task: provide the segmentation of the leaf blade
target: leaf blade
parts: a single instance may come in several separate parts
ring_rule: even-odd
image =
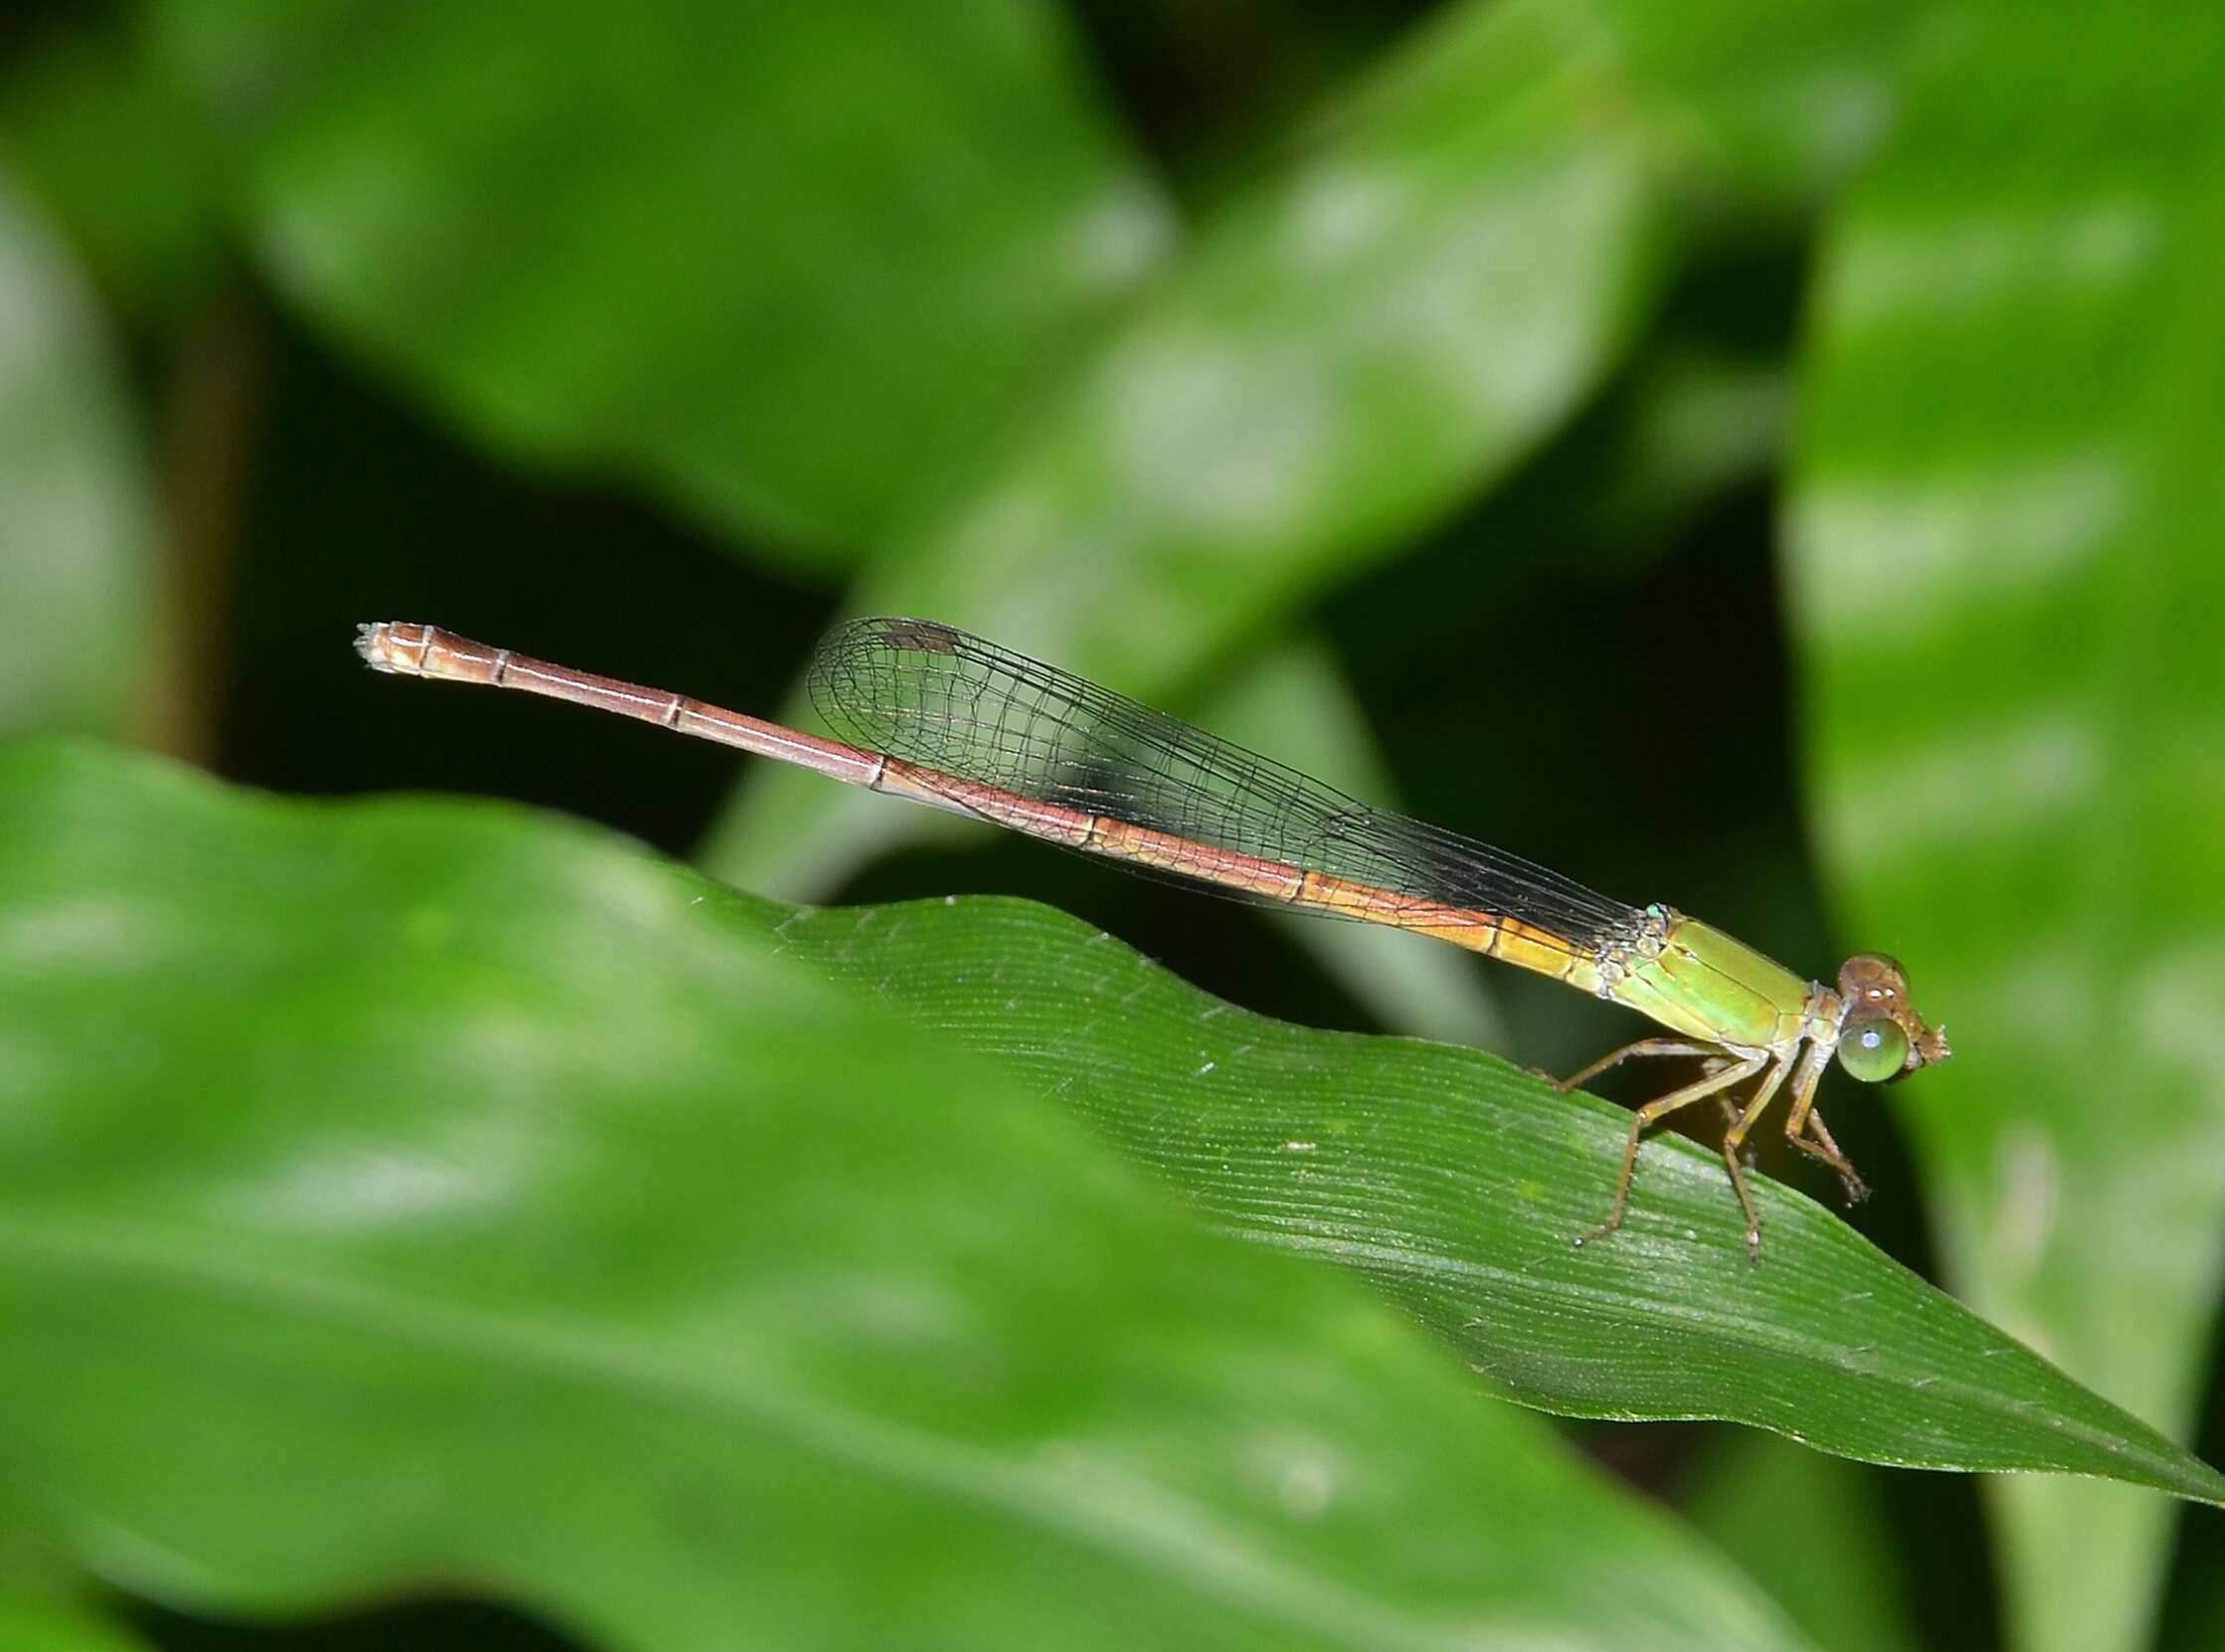
[[[1402,1304],[1517,1399],[1565,1414],[1620,1419],[1717,1418],[1753,1423],[1845,1455],[1904,1466],[1974,1469],[2053,1468],[2119,1477],[2214,1502],[2225,1480],[1883,1256],[1850,1227],[1795,1192],[1758,1178],[1765,1260],[1751,1269],[1719,1158],[1677,1137],[1647,1148],[1625,1232],[1579,1251],[1569,1242],[1603,1213],[1628,1115],[1588,1096],[1569,1096],[1487,1054],[1405,1039],[1314,1031],[1253,1016],[1202,994],[1071,919],[1015,902],[956,898],[893,908],[808,910],[783,926],[787,946],[877,990],[947,1037],[1014,1064],[1178,1187],[1210,1218],[1249,1239],[1340,1261]]]
[[[855,0],[810,7],[735,7],[671,0],[627,9],[516,3],[364,19],[346,4],[277,7],[202,0],[153,14],[162,58],[222,143],[229,180],[265,269],[304,311],[492,445],[529,459],[636,476],[740,541],[837,567],[873,537],[907,492],[1005,419],[1044,355],[1087,326],[1157,261],[1175,232],[1170,207],[1099,104],[1055,7],[982,0],[925,13]]]
[[[1754,1592],[1656,1516],[1573,1465],[1534,1420],[1490,1402],[1362,1291],[1205,1234],[1065,1117],[777,954],[781,915],[598,836],[508,812],[411,802],[336,809],[278,804],[83,747],[0,753],[0,1041],[24,1104],[5,1113],[0,1439],[16,1482],[80,1559],[112,1576],[223,1610],[295,1611],[438,1579],[500,1593],[609,1645],[691,1648],[752,1630],[782,1642],[901,1638],[907,1644],[1472,1647],[1550,1635],[1575,1646],[1794,1647],[1799,1641]]]
[[[1922,1152],[1948,1276],[1980,1306],[2100,1389],[2180,1432],[2192,1417],[2225,1274],[2225,1115],[2211,1029],[2225,1021],[2225,892],[2206,847],[2225,816],[2216,692],[2203,678],[2225,642],[2212,544],[2225,518],[2211,449],[2220,407],[2210,375],[2221,323],[2208,276],[2225,237],[2213,176],[2225,137],[2206,91],[2221,67],[2215,32],[2161,7],[2063,31],[2039,14],[1987,14],[1912,92],[1909,123],[1850,201],[1824,261],[1792,516],[1790,587],[1810,669],[1819,826],[1851,916],[1925,969],[1918,988],[1956,1031],[1960,1055],[1903,1114]],[[2170,1510],[2094,1487],[2004,1486],[1996,1505],[2012,1626],[2020,1645],[2087,1649],[2145,1645],[2169,1543]],[[1995,119],[2010,104],[2047,111],[2009,131]]]

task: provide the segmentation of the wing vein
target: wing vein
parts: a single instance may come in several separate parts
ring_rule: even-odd
[[[935,622],[866,618],[840,627],[822,643],[811,668],[809,689],[818,714],[841,740],[959,780],[1163,832],[1193,842],[1448,906],[1519,919],[1585,950],[1641,931],[1643,913],[1516,855],[1394,812],[1376,809],[1286,766],[1074,675]],[[1229,890],[1178,869],[1124,864],[1226,894]]]

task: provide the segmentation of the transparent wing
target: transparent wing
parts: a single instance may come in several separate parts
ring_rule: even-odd
[[[839,739],[971,783],[1176,834],[1185,839],[1462,908],[1515,917],[1586,949],[1642,930],[1642,913],[1520,857],[1399,814],[1370,807],[1305,775],[1093,683],[938,623],[907,619],[865,619],[838,628],[820,645],[810,673],[810,694],[820,716]]]

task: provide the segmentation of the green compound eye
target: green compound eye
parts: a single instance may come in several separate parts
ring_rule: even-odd
[[[1907,1035],[1896,1021],[1884,1016],[1860,1016],[1849,1019],[1844,1028],[1837,1049],[1837,1057],[1844,1069],[1857,1079],[1866,1082],[1877,1082],[1890,1078],[1905,1066],[1909,1048]]]

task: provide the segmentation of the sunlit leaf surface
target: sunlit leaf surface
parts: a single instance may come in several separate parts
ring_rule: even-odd
[[[1045,1093],[1024,1065],[966,1056],[901,1016],[907,988],[845,989],[904,910],[810,926],[600,836],[512,812],[420,803],[318,809],[227,794],[206,780],[78,747],[0,755],[0,1445],[14,1490],[102,1575],[208,1612],[296,1613],[436,1586],[502,1595],[599,1647],[894,1644],[924,1647],[1797,1648],[1801,1640],[1722,1560],[1598,1477],[1348,1276],[1209,1233]],[[994,961],[1016,946],[1104,967],[1193,1019],[1204,1000],[1049,915],[991,904],[944,911],[954,953],[914,926],[963,1003],[995,1003]],[[2191,1486],[2197,1473],[2122,1435],[2130,1463]],[[1171,1029],[1149,1010],[1106,1030],[1149,1044]],[[1332,1064],[1369,1051],[1307,1042]]]
[[[225,144],[248,234],[271,277],[309,318],[498,448],[539,459],[642,477],[732,534],[834,558],[854,552],[907,493],[1004,422],[1040,363],[1156,263],[1173,232],[1168,208],[1100,107],[1059,8],[1031,0],[970,0],[928,8],[854,0],[769,6],[658,0],[614,7],[577,0],[368,8],[332,0],[194,0],[151,10],[167,60]]]
[[[545,1168],[477,1157],[520,1123],[473,1114],[474,1084],[520,1108],[568,1106],[569,1085],[624,1087],[624,1069],[655,1077],[664,1046],[712,1091],[725,1000],[696,989],[661,1019],[564,1021],[630,969],[667,990],[669,972],[734,952],[746,976],[768,948],[807,973],[870,993],[926,1030],[994,1058],[1020,1090],[1053,1096],[1218,1225],[1270,1248],[1334,1261],[1364,1276],[1517,1398],[1570,1413],[1618,1417],[1717,1416],[1758,1423],[1851,1456],[1933,1467],[2066,1469],[2216,1499],[2225,1481],[1890,1262],[1823,1208],[1763,1182],[1764,1262],[1751,1268],[1716,1158],[1681,1140],[1648,1149],[1629,1228],[1580,1252],[1570,1243],[1601,1210],[1620,1148],[1623,1114],[1463,1048],[1306,1029],[1253,1016],[1188,987],[1110,939],[1045,908],[995,899],[793,913],[668,874],[679,933],[623,924],[593,880],[631,876],[630,899],[664,887],[617,851],[590,852],[569,832],[458,810],[329,824],[264,816],[104,759],[17,757],[9,808],[12,1046],[52,1107],[89,1085],[104,1100],[65,1112],[94,1135],[56,1150],[124,1200],[147,1191],[101,1156],[151,1154],[143,1175],[189,1183],[191,1221],[244,1219],[271,1204],[284,1233],[345,1211],[289,1211],[285,1188],[240,1193],[230,1163],[169,1165],[166,1133],[245,1132],[250,1157],[279,1153],[255,1133],[285,1097],[212,1105],[227,1061],[319,1060],[384,1097],[399,1080],[348,1039],[394,1036],[389,996],[454,998],[464,1071],[405,1075],[439,1087],[445,1160],[399,1159],[390,1209],[379,1142],[284,1149],[289,1178],[341,1177],[365,1223],[409,1248],[451,1242],[451,1223],[416,1221],[412,1201],[497,1202],[505,1178]],[[934,1108],[885,1109],[925,1084],[918,1048],[806,1025],[831,1010],[777,1010],[779,1062],[862,1064],[839,1082],[873,1091],[863,1126],[900,1131],[911,1153]],[[19,1241],[65,1264],[84,1216],[88,1268],[150,1269],[161,1226],[106,1229],[50,1160],[22,1154]],[[190,929],[137,914],[119,893],[147,898],[173,887],[226,917],[226,939],[197,964]],[[486,926],[542,960],[555,985],[474,974],[474,940]],[[631,1234],[650,1270],[697,1267],[664,1254],[701,1248],[677,1211]],[[152,1028],[111,1046],[70,1037],[69,1003],[108,1023]],[[448,837],[467,860],[445,906],[413,891],[437,872]],[[102,1111],[154,1092],[198,1101],[146,1122]],[[96,976],[111,951],[149,976],[136,997]],[[222,1277],[252,1291],[254,1256],[223,1252]],[[626,1205],[631,1194],[590,1178],[580,1197]],[[294,932],[307,900],[342,919]],[[188,986],[205,975],[219,1004],[197,1008]],[[570,1139],[519,1151],[589,1154]],[[57,1233],[33,1218],[54,1204]]]
[[[1833,232],[1822,274],[1793,517],[1795,614],[1814,655],[1811,715],[1825,863],[1843,894],[1848,925],[1923,963],[1922,1002],[1952,1030],[1958,1057],[1902,1110],[1924,1153],[1949,1278],[1979,1306],[2103,1392],[2174,1430],[2195,1415],[2225,1263],[2225,566],[2224,326],[2216,275],[2225,255],[2225,40],[2202,11],[2149,5],[2042,22],[2014,9],[1990,15],[1919,94],[1908,125]],[[2169,1538],[2170,1508],[2101,1488],[2019,1482],[2001,1494],[2011,1623],[2025,1648],[2109,1652],[2144,1645]]]

